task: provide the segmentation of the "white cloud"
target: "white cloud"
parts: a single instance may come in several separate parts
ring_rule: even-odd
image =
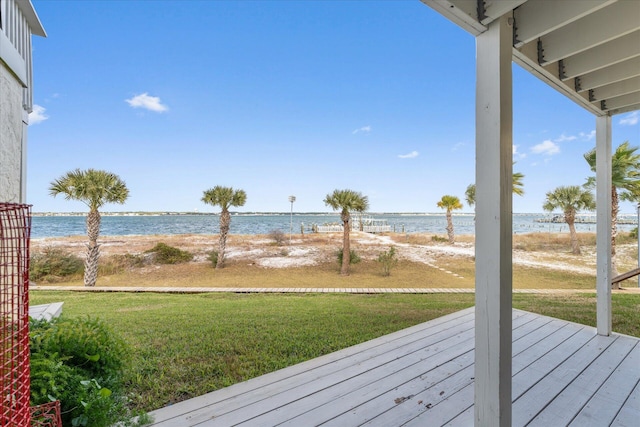
[[[590,131],[592,132],[587,133],[581,132],[580,131],[579,136],[582,140],[589,141],[596,137],[595,136],[596,131],[594,130]]]
[[[352,132],[352,134],[356,134],[361,132],[366,133],[370,133],[371,129],[371,127],[372,126],[368,125],[360,128],[356,129]]]
[[[418,157],[419,153],[418,151],[413,151],[407,154],[398,155],[398,158],[405,159]]]
[[[45,108],[39,105],[35,104],[32,106],[33,109],[31,113],[29,113],[29,123],[30,125],[34,125],[42,122],[48,119],[50,117],[45,114],[46,110]]]
[[[462,149],[467,146],[467,144],[463,142],[458,142],[452,147],[451,151],[456,152]]]
[[[141,108],[160,113],[168,110],[168,107],[162,103],[159,97],[148,96],[148,92],[135,96],[130,99],[124,100],[133,108]]]
[[[555,142],[563,142],[576,140],[578,138],[575,136],[568,136],[563,133],[561,136],[555,139]]]
[[[535,154],[542,154],[551,156],[560,152],[560,149],[557,144],[550,140],[546,140],[541,143],[531,147],[531,151]]]
[[[526,153],[522,153],[518,152],[518,148],[519,146],[514,144],[513,146],[512,144],[512,154],[513,158],[520,160],[526,158]]]
[[[640,113],[639,111],[635,111],[631,113],[620,119],[619,124],[622,125],[632,126],[637,124],[640,120]]]

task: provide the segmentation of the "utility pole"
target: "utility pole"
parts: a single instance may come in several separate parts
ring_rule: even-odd
[[[296,200],[296,197],[292,195],[288,197],[288,199],[291,204],[290,223],[290,240],[289,244],[291,245],[292,237],[292,220],[293,204]]]

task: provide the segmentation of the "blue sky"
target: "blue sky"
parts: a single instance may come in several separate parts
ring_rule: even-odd
[[[474,181],[474,156],[475,38],[418,1],[276,1],[32,0],[49,38],[34,37],[34,104],[29,133],[27,192],[34,211],[85,211],[84,205],[49,196],[48,187],[52,180],[75,168],[105,169],[120,175],[131,191],[126,205],[106,205],[103,211],[214,211],[200,201],[203,191],[218,184],[246,190],[248,203],[237,211],[290,211],[289,194],[297,197],[293,210],[329,212],[322,199],[335,189],[350,188],[369,196],[371,212],[437,212],[436,202],[447,193],[464,199],[465,188]],[[595,117],[514,64],[514,170],[524,173],[525,196],[514,197],[513,212],[541,212],[546,192],[558,186],[582,184],[591,173],[582,155],[594,146]],[[613,117],[613,146],[627,140],[640,146],[640,116],[637,112]],[[621,212],[635,212],[634,206],[625,202]]]

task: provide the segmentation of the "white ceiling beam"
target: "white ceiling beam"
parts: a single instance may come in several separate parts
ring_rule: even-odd
[[[565,26],[546,35],[541,38],[543,53],[542,63],[544,64],[566,58],[606,42],[625,35],[638,29],[638,25],[640,14],[640,1],[631,1],[624,0],[615,3],[592,14],[586,16],[579,20]]]
[[[571,87],[557,78],[557,73],[555,74],[548,71],[538,65],[536,60],[529,57],[519,50],[514,48],[513,53],[515,62],[526,70],[564,95],[573,100],[578,104],[589,111],[598,116],[606,115],[599,107],[600,106],[591,103],[583,96],[575,92],[572,83]]]
[[[506,13],[510,13],[514,9],[526,2],[528,0],[484,0],[485,9],[485,13],[486,17],[480,20],[481,24],[487,25],[494,20],[498,19],[498,18]]]
[[[609,110],[609,114],[612,115],[616,115],[640,110],[640,103],[635,104],[631,105],[621,108],[617,108],[612,110]]]
[[[640,104],[640,92],[635,92],[633,93],[609,99],[603,101],[605,105],[605,110],[613,110],[622,108],[637,104]],[[596,103],[600,104],[600,100]]]
[[[486,31],[488,29],[477,20],[476,4],[476,0],[420,0],[426,5],[430,7],[468,32],[476,36]]]
[[[565,80],[589,73],[597,70],[640,55],[640,31],[636,31],[620,38],[613,40],[589,50],[567,58],[563,60],[564,71],[562,79]]]
[[[614,83],[597,88],[592,91],[593,100],[598,101],[637,92],[640,90],[640,76]]]
[[[585,91],[616,82],[640,75],[640,57],[636,57],[628,60],[597,71],[580,76],[580,83],[581,91]]]
[[[563,26],[575,21],[608,5],[617,0],[563,0],[559,1],[537,0],[529,0],[514,11],[516,30],[516,41],[515,46],[519,47]]]

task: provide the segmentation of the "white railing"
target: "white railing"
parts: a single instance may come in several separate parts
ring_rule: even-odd
[[[391,226],[389,225],[367,225],[363,226],[363,232],[374,233],[380,233],[391,232]]]
[[[321,225],[317,226],[317,232],[320,233],[341,232],[343,232],[343,226],[341,225]]]

